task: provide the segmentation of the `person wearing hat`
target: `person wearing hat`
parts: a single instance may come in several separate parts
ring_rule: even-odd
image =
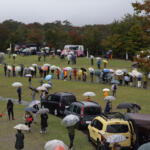
[[[15,146],[16,150],[20,150],[24,148],[24,134],[20,131],[22,130],[17,130],[16,139]]]

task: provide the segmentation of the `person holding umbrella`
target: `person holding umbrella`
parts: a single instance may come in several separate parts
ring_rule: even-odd
[[[16,139],[15,146],[16,150],[20,150],[24,148],[24,134],[20,131],[22,130],[17,130]]]
[[[29,127],[29,131],[30,133],[30,129],[33,119],[33,118],[30,112],[26,111],[24,116],[25,124],[26,125]]]
[[[12,120],[14,120],[14,116],[13,107],[13,103],[9,98],[7,105],[7,110],[9,119],[10,121],[10,115],[12,115]]]
[[[111,87],[112,93],[113,94],[111,95],[116,96],[117,86],[116,84],[112,84],[112,89]]]
[[[46,129],[48,126],[47,119],[48,121],[48,116],[46,112],[44,113],[42,113],[41,116],[41,129],[40,133],[43,134],[41,133],[46,133]]]

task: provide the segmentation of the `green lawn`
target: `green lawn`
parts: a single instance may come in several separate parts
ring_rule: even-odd
[[[32,126],[32,134],[25,133],[25,150],[39,150],[43,149],[45,142],[51,139],[57,138],[64,141],[67,145],[69,142],[66,130],[60,123],[60,119],[53,116],[49,114],[49,120],[48,135],[39,135],[40,128],[39,123]],[[96,93],[96,96],[91,99],[101,104],[104,109],[105,103],[104,98],[102,90],[104,88],[109,88],[112,86],[110,85],[101,84],[95,83],[71,81],[67,81],[52,79],[53,87],[49,92],[50,93],[56,92],[63,91],[71,92],[75,94],[78,100],[83,100],[86,98],[81,95],[87,91],[92,91]],[[127,87],[118,87],[117,92],[117,96],[116,101],[113,102],[113,108],[115,112],[116,105],[122,102],[135,102],[142,106],[142,113],[150,113],[150,92],[149,90]],[[24,114],[23,108],[25,107],[19,105],[15,105],[15,121],[11,121],[9,122],[6,118],[6,113],[4,113],[4,118],[0,118],[1,127],[0,134],[0,140],[8,143],[9,144],[3,144],[3,142],[0,142],[0,150],[8,150],[14,146],[15,136],[15,129],[13,129],[13,126],[18,123],[23,122],[23,112]],[[0,67],[0,96],[8,97],[17,98],[16,88],[12,88],[11,84],[16,81],[19,81],[23,83],[23,100],[31,101],[31,92],[28,88],[28,78],[13,77],[7,78],[9,77],[4,77],[3,68],[3,64]],[[75,142],[75,150],[90,150],[94,149],[92,145],[88,142],[86,135],[81,132],[77,131]],[[22,63],[29,66],[34,63],[40,65],[44,64],[43,60],[39,63],[37,60],[37,56],[33,56],[23,57],[17,56],[16,61],[16,65]],[[113,60],[108,63],[108,68],[112,68],[117,69],[126,68],[131,69],[131,62],[127,61],[119,60]],[[69,66],[67,64],[67,60],[61,60],[58,58],[51,58],[47,58],[47,63],[63,67]],[[90,60],[86,58],[79,58],[77,61],[77,65],[73,65],[79,68],[83,67],[87,68],[90,67]],[[40,85],[38,78],[32,80],[32,85],[36,87]],[[2,112],[6,106],[6,103],[0,101],[0,112]],[[12,59],[8,60],[7,55],[5,61],[10,64],[12,63]],[[94,68],[96,69],[96,62],[95,60]],[[39,99],[39,95],[37,95],[35,99]],[[108,94],[111,95],[111,92]]]

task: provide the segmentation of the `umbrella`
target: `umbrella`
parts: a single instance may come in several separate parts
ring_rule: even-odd
[[[49,81],[50,79],[51,81],[52,75],[47,75],[45,78],[45,80]]]
[[[45,87],[41,86],[36,89],[39,91],[47,91],[47,89]]]
[[[68,147],[64,144],[65,143],[59,140],[55,139],[53,140],[49,140],[51,141],[46,142],[45,147],[44,145],[45,150],[68,150]]]
[[[107,92],[111,91],[107,88],[105,88],[104,87],[103,92],[107,91]]]
[[[126,140],[126,137],[120,134],[114,134],[116,135],[109,136],[106,140],[107,142],[111,144],[115,143],[119,143],[122,142]]]
[[[112,80],[111,83],[114,84],[119,84],[121,83],[117,80]]]
[[[11,85],[14,87],[19,87],[23,86],[21,82],[15,82]]]
[[[36,70],[32,67],[30,67],[27,69],[34,71]]]
[[[38,65],[36,64],[32,64],[33,67],[34,65],[34,67]]]
[[[42,65],[44,66],[50,67],[50,64],[47,63],[47,64]]]
[[[101,72],[99,70],[95,70],[94,73],[96,76],[100,76]]]
[[[122,75],[123,75],[123,71],[119,69],[115,71],[115,74],[119,76]]]
[[[61,70],[61,68],[59,67],[56,68],[59,70]]]
[[[50,88],[53,87],[49,84],[46,84],[46,83],[42,85],[42,86],[46,88]]]
[[[134,103],[125,102],[118,104],[117,109],[124,109],[137,107],[140,111],[141,109],[141,108],[138,104]]]
[[[125,68],[124,69],[120,69],[125,73],[127,73],[129,71]]]
[[[55,70],[57,67],[54,65],[53,64],[50,68],[50,70]]]
[[[24,108],[24,111],[31,112],[35,112],[37,110],[35,108],[31,107],[26,107],[28,108]]]
[[[0,52],[0,56],[4,56],[6,54],[4,52]]]
[[[131,72],[134,76],[138,77],[141,76],[142,78],[142,73],[141,73],[136,70],[132,70],[132,72]]]
[[[114,70],[113,69],[109,69],[111,73],[114,73]]]
[[[103,72],[105,73],[109,73],[111,71],[108,69],[104,69]]]
[[[107,96],[103,99],[106,100],[112,101],[116,99],[114,96]]]
[[[21,67],[20,66],[16,66],[15,69],[15,71],[21,71]]]
[[[92,59],[95,57],[92,55],[89,57]]]
[[[26,74],[25,77],[32,77],[32,75],[30,74]]]
[[[150,148],[150,142],[146,143],[142,145],[137,149],[139,150],[149,150]]]
[[[7,48],[7,51],[11,51],[11,49],[9,48]]]
[[[11,66],[7,66],[8,71],[9,70],[12,70],[12,67]]]
[[[132,72],[128,72],[128,75],[134,77],[135,77],[133,73]]]
[[[14,127],[14,128],[18,130],[29,130],[29,127],[23,124],[19,124]]]
[[[103,60],[104,63],[108,63],[108,61],[107,60]]]
[[[81,68],[81,70],[86,72],[86,69],[85,68]]]
[[[83,93],[83,96],[95,96],[97,95],[93,92],[87,92]]]
[[[32,101],[30,104],[29,102],[29,107],[33,107],[35,105],[40,103],[40,101],[39,100],[36,100]]]
[[[101,60],[101,57],[98,57],[95,59],[100,60]]]
[[[14,57],[18,56],[16,55],[18,54],[13,54]]]
[[[43,66],[42,69],[43,71],[47,71],[48,69],[48,67],[47,66]]]
[[[87,69],[91,72],[94,72],[94,68],[91,67]]]
[[[37,113],[40,114],[48,113],[49,111],[50,110],[46,108],[43,108],[39,109]]]
[[[73,69],[70,67],[66,67],[64,68],[68,71],[71,71]]]
[[[65,125],[63,126],[68,127],[76,125],[77,122],[79,122],[79,117],[75,115],[69,114],[71,115],[68,115],[63,119],[61,123],[63,124],[61,125]]]

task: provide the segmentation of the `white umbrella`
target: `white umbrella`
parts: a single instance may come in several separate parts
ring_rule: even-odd
[[[122,142],[126,140],[126,137],[120,134],[114,134],[116,135],[109,136],[106,140],[107,142],[111,144],[115,143],[119,143]]]
[[[53,87],[49,84],[46,84],[46,83],[42,85],[42,87],[49,88]]]
[[[67,67],[65,68],[67,71],[71,71],[73,69],[71,67]]]
[[[9,48],[7,48],[7,51],[11,51],[11,49]]]
[[[100,60],[101,60],[101,57],[98,57],[95,59]]]
[[[119,69],[115,71],[115,74],[118,76],[123,75],[123,71]]]
[[[18,56],[16,55],[18,54],[13,54],[14,57]]]
[[[40,86],[36,88],[38,89],[36,90],[41,91],[47,91],[47,90],[44,86]]]
[[[92,55],[89,57],[92,59],[95,57]]]
[[[115,71],[113,69],[109,69],[111,73],[114,73]]]
[[[16,129],[19,130],[29,130],[29,127],[27,125],[21,124],[19,124],[13,127]]]
[[[20,66],[16,66],[15,69],[15,71],[21,71],[21,67]]]
[[[26,74],[25,77],[32,77],[32,75],[30,74]]]
[[[135,77],[135,76],[132,72],[128,72],[129,75],[133,77]]]
[[[37,113],[40,114],[48,113],[49,111],[50,110],[46,108],[43,108],[39,109]]]
[[[141,73],[136,70],[132,70],[132,74],[137,77],[140,76],[142,77],[142,73]]]
[[[104,87],[103,92],[107,91],[108,92],[111,90],[107,88],[105,88]]]
[[[94,72],[94,68],[91,67],[87,69],[91,72]]]
[[[104,98],[104,100],[108,100],[112,101],[116,99],[114,96],[108,96]]]
[[[47,64],[42,65],[44,66],[50,67],[50,64],[47,63]]]
[[[75,115],[69,114],[71,115],[68,115],[63,119],[61,123],[63,124],[61,125],[65,125],[63,126],[68,127],[76,125],[77,122],[79,122],[79,117]]]
[[[83,93],[83,96],[95,96],[97,95],[93,92],[87,92]]]
[[[6,54],[4,52],[0,52],[0,56],[4,56]]]
[[[35,105],[40,103],[40,101],[39,100],[36,100],[32,101],[30,104],[29,102],[29,107],[33,107]]]
[[[55,139],[53,140],[49,140],[51,141],[46,142],[45,147],[44,145],[45,150],[54,150],[58,148],[58,149],[63,150],[68,150],[68,147],[63,143],[65,142]]]
[[[37,66],[37,64],[32,64],[32,66]]]
[[[12,67],[11,66],[7,66],[8,71],[9,70],[12,70]]]
[[[54,65],[53,64],[50,68],[50,70],[55,70],[57,67]]]
[[[30,67],[27,69],[34,71],[36,70],[32,67]]]
[[[14,87],[19,87],[23,86],[21,82],[15,82],[11,85]]]

